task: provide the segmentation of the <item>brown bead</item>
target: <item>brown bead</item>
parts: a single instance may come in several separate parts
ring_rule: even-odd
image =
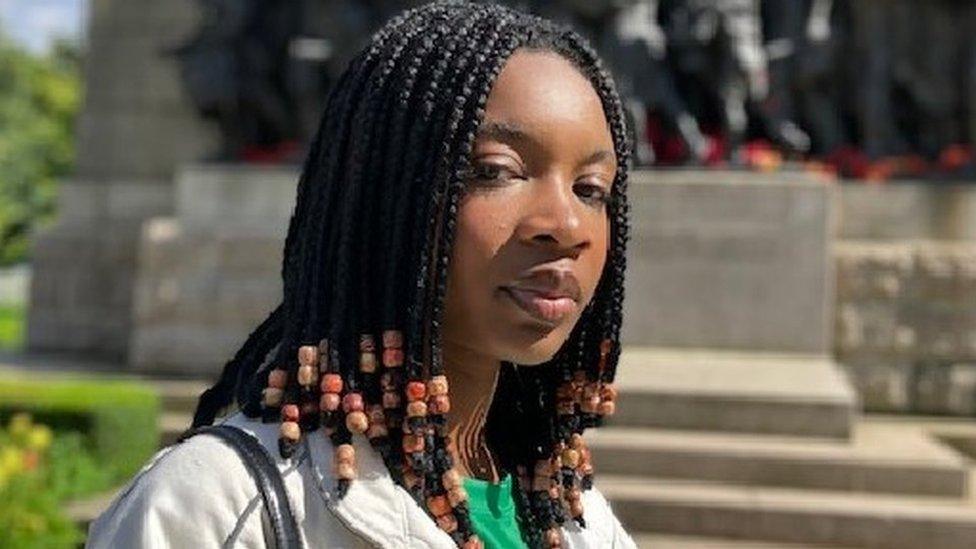
[[[574,394],[575,390],[572,384],[568,382],[564,382],[557,387],[556,395],[557,399],[564,400],[571,400],[574,398]]]
[[[404,352],[400,349],[392,349],[388,348],[383,351],[382,361],[385,366],[390,368],[402,366],[404,359]]]
[[[354,462],[355,458],[355,449],[353,445],[349,444],[342,444],[336,447],[335,454],[336,462]]]
[[[582,436],[578,433],[573,433],[570,438],[570,447],[578,450],[584,446],[584,440]]]
[[[582,500],[571,501],[569,505],[571,516],[575,518],[580,517],[584,514],[584,508]]]
[[[375,340],[373,336],[369,334],[362,334],[360,337],[359,346],[359,350],[364,353],[374,353],[376,350]]]
[[[321,411],[333,411],[338,410],[341,404],[341,400],[338,394],[334,393],[324,393],[320,398],[319,406]]]
[[[347,480],[354,480],[357,475],[355,466],[351,463],[337,463],[335,469],[337,478]]]
[[[546,542],[547,546],[551,548],[560,547],[562,542],[561,536],[559,530],[556,528],[552,528],[546,531]]]
[[[447,496],[448,500],[452,507],[456,507],[461,504],[468,500],[468,496],[466,490],[461,486],[457,486],[448,490]]]
[[[352,433],[361,434],[366,432],[369,426],[369,420],[365,413],[361,411],[354,411],[350,413],[347,413],[345,421],[348,430],[352,432]]]
[[[323,393],[334,393],[338,394],[341,393],[343,386],[343,382],[341,376],[335,373],[327,373],[322,376],[320,384],[320,388]]]
[[[431,398],[429,403],[430,413],[435,414],[447,414],[450,410],[450,398],[446,395],[439,395]]]
[[[592,398],[596,395],[598,397],[600,393],[600,389],[597,383],[591,383],[584,384],[583,389],[583,398],[588,399]]]
[[[581,493],[580,489],[576,487],[573,487],[565,490],[564,495],[566,500],[571,503],[581,500]]]
[[[581,403],[580,408],[582,412],[587,413],[593,414],[598,412],[599,406],[601,401],[598,396],[588,399],[584,399]]]
[[[384,348],[401,348],[403,345],[403,334],[398,330],[385,330],[382,334],[382,341]]]
[[[283,390],[279,388],[269,387],[262,390],[262,402],[267,407],[276,407],[280,405],[283,397]]]
[[[427,384],[427,391],[429,395],[434,396],[447,395],[449,390],[449,384],[446,376],[442,375],[432,376],[431,380]]]
[[[371,353],[361,353],[360,356],[359,366],[359,370],[364,373],[374,373],[377,368],[377,362],[375,354]]]
[[[420,482],[420,478],[413,470],[406,466],[403,471],[403,475],[404,485],[409,488],[416,485]]]
[[[447,513],[436,518],[437,524],[440,529],[449,534],[457,530],[458,526],[457,520],[453,513]]]
[[[426,387],[424,383],[419,381],[410,381],[406,387],[406,394],[409,401],[416,401],[424,399],[426,395]]]
[[[407,417],[423,417],[427,415],[427,406],[425,402],[421,401],[412,401],[407,406]]]
[[[300,416],[300,412],[298,406],[294,404],[286,404],[281,407],[281,416],[283,421],[297,422]]]
[[[615,401],[618,395],[618,392],[614,385],[610,384],[607,384],[602,386],[600,390],[600,396],[602,400],[609,401]]]
[[[612,341],[609,339],[605,339],[601,341],[600,348],[600,353],[605,355],[610,353],[612,346]]]
[[[400,395],[396,392],[391,391],[383,392],[382,402],[384,408],[398,408],[402,402]]]
[[[534,472],[536,477],[550,477],[553,471],[552,466],[549,460],[544,459],[542,460],[538,460],[535,465]]]
[[[385,423],[377,423],[371,422],[367,430],[366,435],[368,438],[373,439],[379,437],[387,436],[389,433],[388,429]]]
[[[561,492],[559,484],[555,483],[550,485],[548,491],[550,499],[559,499],[561,496]]]
[[[354,393],[347,393],[342,399],[342,405],[343,409],[347,414],[353,412],[361,412],[364,408],[362,394],[353,392]]]
[[[615,412],[616,406],[615,402],[611,400],[600,402],[598,409],[598,414],[602,416],[612,416]]]
[[[441,516],[451,511],[451,507],[445,495],[438,495],[427,498],[427,507],[434,516]]]
[[[280,430],[280,435],[281,437],[294,442],[299,440],[301,432],[300,428],[297,422],[293,421],[286,421],[281,423]]]
[[[579,451],[571,448],[568,448],[561,453],[562,463],[564,467],[576,468],[579,463],[580,456]]]
[[[484,544],[477,535],[473,535],[467,539],[462,546],[462,549],[484,549]]]
[[[268,386],[273,388],[284,389],[287,383],[287,371],[283,369],[274,369],[269,373],[268,382]]]
[[[456,487],[461,486],[462,481],[459,472],[453,468],[443,473],[442,478],[442,483],[445,488],[449,490]]]
[[[301,366],[308,366],[314,368],[318,366],[319,352],[317,346],[304,345],[306,346],[300,346],[298,350],[298,361]]]
[[[425,438],[421,435],[407,434],[403,436],[403,449],[405,453],[410,453],[423,451],[425,447]]]
[[[575,413],[575,405],[573,401],[559,401],[556,406],[557,414],[564,415],[570,415]]]
[[[312,386],[316,381],[315,377],[318,371],[313,366],[307,365],[303,365],[299,367],[297,378],[298,383],[305,387]]]

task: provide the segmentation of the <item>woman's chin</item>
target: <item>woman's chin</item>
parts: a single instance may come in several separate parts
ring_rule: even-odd
[[[509,352],[505,353],[506,357],[505,360],[517,364],[527,366],[533,366],[542,364],[549,361],[554,357],[565,342],[567,337],[557,330],[546,337],[529,342],[523,342],[519,345],[513,345],[509,346]]]

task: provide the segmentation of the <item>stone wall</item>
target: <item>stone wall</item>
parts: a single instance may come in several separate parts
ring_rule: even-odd
[[[118,360],[126,358],[130,329],[134,275],[143,220],[168,213],[173,209],[172,178],[175,166],[207,154],[216,142],[215,135],[196,119],[182,90],[175,59],[167,53],[196,26],[198,6],[196,0],[90,0],[84,102],[78,125],[78,157],[75,175],[62,185],[58,221],[35,239],[33,254],[34,273],[28,324],[28,348],[33,351],[70,352]]]
[[[874,411],[903,411],[940,414],[976,414],[976,242],[903,240],[898,241],[843,241],[836,244],[837,276],[836,357],[846,366],[861,394],[866,409]]]

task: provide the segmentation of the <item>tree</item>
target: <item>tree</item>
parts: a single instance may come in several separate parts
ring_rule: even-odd
[[[31,54],[0,34],[0,265],[7,265],[28,259],[28,235],[39,224],[52,217],[54,213],[58,179],[69,174],[73,166],[75,154],[74,125],[80,102],[79,57],[77,47],[67,41],[57,42],[45,56]]]

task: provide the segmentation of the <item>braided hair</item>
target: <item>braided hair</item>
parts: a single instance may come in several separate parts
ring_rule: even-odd
[[[527,368],[504,362],[484,434],[501,470],[513,476],[521,531],[529,547],[560,547],[560,526],[568,517],[585,526],[580,493],[592,487],[592,464],[581,433],[614,411],[616,392],[612,384],[619,354],[628,218],[626,187],[629,147],[621,104],[612,81],[591,46],[571,29],[499,5],[450,0],[431,3],[402,13],[377,32],[366,49],[353,59],[331,93],[302,171],[283,256],[283,300],[226,365],[218,382],[200,396],[193,427],[212,423],[219,412],[236,402],[245,415],[280,423],[279,452],[289,458],[303,434],[321,429],[333,442],[338,493],[342,495],[356,476],[353,435],[366,435],[394,477],[461,547],[481,547],[472,529],[465,494],[448,448],[445,423],[450,404],[441,348],[441,319],[459,205],[470,170],[470,156],[490,90],[507,59],[518,49],[556,52],[591,82],[602,103],[618,161],[608,209],[612,245],[595,293],[564,345],[548,363]]]

